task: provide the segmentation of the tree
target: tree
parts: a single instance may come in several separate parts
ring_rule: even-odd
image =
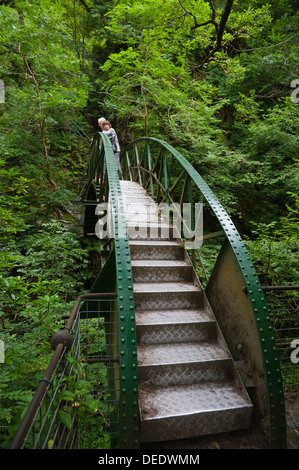
[[[57,190],[57,185],[53,178],[53,167],[55,163],[51,153],[51,145],[52,135],[56,130],[58,124],[65,125],[65,118],[72,119],[75,112],[79,111],[86,103],[88,84],[87,79],[80,70],[79,63],[71,46],[71,37],[64,19],[65,10],[52,2],[48,1],[35,1],[34,6],[21,0],[16,0],[12,7],[1,7],[0,58],[4,72],[3,77],[6,84],[6,112],[2,114],[1,123],[4,130],[3,139],[7,138],[11,140],[12,150],[8,158],[18,159],[23,168],[32,161],[32,153],[36,154],[39,165],[53,189]],[[24,148],[24,141],[28,143],[27,152],[23,151],[23,158],[20,158],[20,148]],[[13,139],[8,136],[14,135]]]

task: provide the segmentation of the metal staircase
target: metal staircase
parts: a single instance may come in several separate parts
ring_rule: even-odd
[[[121,181],[122,194],[127,202],[126,216],[130,240],[135,302],[139,388],[139,403],[141,422],[140,441],[145,442],[166,441],[235,430],[249,427],[251,422],[252,406],[218,326],[181,239],[174,237],[173,228],[167,225],[159,216],[158,207],[139,184],[128,181]],[[138,214],[131,209],[138,200]]]
[[[57,345],[53,357],[11,447],[29,446],[36,448],[40,442],[33,437],[45,433],[44,446],[49,446],[48,411],[43,419],[40,410],[52,403],[56,407],[51,420],[52,442],[57,447],[55,419],[66,405],[65,399],[49,400],[55,371],[67,353],[64,339],[75,323],[78,332],[73,346],[75,359],[80,361],[81,321],[91,323],[91,339],[87,333],[85,340],[93,346],[93,337],[101,331],[103,338],[96,343],[100,349],[96,360],[93,348],[91,360],[103,365],[108,377],[104,379],[113,403],[106,425],[110,427],[110,444],[112,448],[135,449],[142,446],[177,445],[170,441],[188,439],[240,430],[247,436],[251,433],[261,435],[270,448],[284,448],[286,444],[286,426],[283,384],[272,323],[258,277],[245,246],[233,222],[213,192],[196,170],[177,150],[162,140],[146,137],[133,141],[121,155],[121,177],[117,170],[111,142],[105,134],[98,132],[94,138],[79,201],[85,208],[81,221],[85,237],[93,237],[101,247],[101,264],[93,285],[82,317],[79,308],[74,309]],[[205,249],[192,244],[191,234],[196,224],[196,217],[191,218],[190,233],[180,232],[185,220],[175,221],[173,205],[178,204],[180,213],[186,202],[192,215],[198,200],[203,207],[205,233],[199,236],[208,243],[212,240],[213,257],[205,264]],[[75,417],[67,435],[73,441],[76,422]],[[58,380],[55,394],[68,382]],[[96,379],[97,387],[103,385],[103,372]],[[164,203],[168,212],[166,218],[160,210]],[[70,379],[75,380],[74,370],[69,370]],[[70,401],[70,408],[74,412],[76,408]]]

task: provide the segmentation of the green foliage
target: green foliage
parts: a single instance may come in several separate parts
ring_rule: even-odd
[[[247,241],[247,245],[261,281],[265,285],[298,285],[299,281],[298,260],[299,245],[298,240],[299,216],[299,200],[297,196],[293,194],[292,197],[293,201],[291,206],[287,206],[287,215],[267,224],[251,224],[254,226],[253,231],[254,238]]]
[[[93,276],[88,254],[98,250],[66,229],[75,221],[70,210],[77,195],[72,180],[82,177],[89,150],[88,140],[76,139],[71,127],[75,120],[80,122],[88,136],[96,127],[96,118],[102,114],[114,122],[122,148],[135,137],[146,135],[160,137],[175,146],[202,175],[248,239],[247,244],[263,284],[288,284],[296,282],[298,203],[295,195],[298,185],[298,139],[299,123],[298,104],[291,101],[291,82],[298,78],[298,15],[293,2],[275,0],[266,4],[260,0],[235,2],[223,30],[222,38],[217,37],[215,22],[219,25],[226,2],[215,2],[215,12],[208,1],[132,0],[75,2],[71,0],[16,0],[0,4],[0,77],[5,83],[5,103],[0,103],[0,242],[0,315],[1,335],[6,347],[6,363],[0,365],[0,422],[3,446],[7,446],[22,416],[50,356],[49,337],[61,324],[61,315],[69,313],[75,296],[84,289],[85,281]],[[66,393],[79,407],[85,417],[94,406],[87,386],[82,376],[77,385],[69,384]],[[209,273],[213,266],[218,246],[213,242],[203,245],[202,255]],[[89,432],[85,430],[85,442],[96,447],[97,439],[91,417]],[[60,419],[70,425],[70,409],[61,410]]]
[[[81,247],[77,236],[69,232],[59,222],[53,222],[42,225],[36,233],[22,237],[21,241],[7,244],[6,249],[0,252],[0,271],[1,275],[0,286],[1,299],[0,306],[0,322],[2,327],[0,337],[5,343],[5,363],[1,364],[0,395],[2,407],[0,422],[3,438],[10,438],[15,431],[24,411],[24,407],[32,397],[32,392],[38,384],[38,380],[47,366],[52,353],[49,344],[49,339],[54,332],[62,326],[62,315],[70,314],[78,290],[82,292],[87,270],[87,251]]]

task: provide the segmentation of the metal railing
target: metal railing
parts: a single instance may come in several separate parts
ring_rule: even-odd
[[[108,447],[135,448],[139,446],[138,382],[134,292],[130,251],[121,190],[112,146],[106,135],[99,133],[94,138],[84,187],[81,193],[81,202],[86,205],[85,218],[85,233],[95,232],[95,208],[99,202],[109,202],[112,209],[113,238],[109,241],[109,257],[92,289],[95,293],[103,290],[116,293],[110,294],[109,307],[105,306],[105,294],[86,294],[92,296],[78,299],[68,323],[52,340],[57,343],[51,363],[40,383],[37,392],[13,441],[12,447],[51,448],[76,446],[92,448]],[[202,237],[208,240],[216,237],[230,246],[242,279],[243,290],[251,304],[262,352],[269,402],[272,446],[284,445],[284,406],[280,367],[274,341],[272,324],[265,299],[255,271],[241,238],[227,213],[209,187],[187,160],[168,144],[157,139],[143,138],[133,143],[125,153],[122,170],[123,177],[140,183],[158,203],[171,204],[178,199],[181,206],[186,201],[193,206],[198,194],[208,214],[210,231]],[[202,270],[204,282],[209,283],[208,275],[218,256],[214,252],[208,271],[203,264],[202,251],[194,250],[189,254],[198,270]],[[79,305],[84,299],[84,306],[79,309]],[[192,220],[192,229],[197,222]]]
[[[54,350],[53,356],[14,438],[11,444],[11,449],[26,448],[32,449],[101,448],[109,448],[117,446],[118,418],[118,398],[119,394],[118,379],[118,337],[113,319],[116,301],[116,293],[95,293],[79,296],[65,327],[53,335],[51,343]]]
[[[115,318],[120,347],[119,360],[119,370],[121,370],[119,403],[121,404],[121,411],[119,415],[119,447],[124,448],[139,448],[139,422],[138,389],[137,348],[133,280],[129,241],[123,201],[115,158],[110,139],[103,133],[98,132],[94,137],[90,157],[86,169],[87,179],[80,195],[81,201],[85,206],[84,234],[94,236],[101,222],[99,204],[109,205],[109,210],[111,226],[111,236],[106,239],[101,236],[101,247],[106,249],[107,260],[93,286],[92,291],[97,292],[101,290],[116,292],[118,301]]]
[[[139,183],[151,196],[158,205],[172,206],[173,219],[181,234],[185,234],[183,225],[184,221],[179,215],[183,213],[184,203],[189,206],[191,214],[191,233],[196,234],[188,240],[188,230],[185,237],[181,237],[187,249],[197,235],[197,223],[201,219],[196,217],[194,208],[196,203],[202,204],[205,215],[205,227],[206,233],[200,234],[198,238],[207,240],[216,239],[220,241],[215,252],[215,241],[210,251],[204,246],[199,249],[190,248],[190,257],[199,275],[200,281],[205,288],[212,284],[210,274],[215,271],[216,264],[221,257],[222,249],[229,250],[233,254],[236,265],[242,279],[242,290],[246,294],[251,306],[251,310],[256,327],[256,334],[261,347],[262,361],[268,400],[271,447],[285,447],[285,413],[282,378],[272,324],[263,292],[258,277],[244,243],[232,220],[214,193],[204,180],[186,158],[181,155],[178,151],[166,142],[155,138],[145,137],[133,141],[121,155],[121,169],[123,178]]]

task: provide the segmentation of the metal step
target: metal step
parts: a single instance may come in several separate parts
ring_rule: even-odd
[[[183,310],[139,311],[136,312],[136,327],[138,344],[172,343],[175,342],[207,341],[216,338],[216,322],[205,310],[201,310],[181,309]]]
[[[141,417],[141,442],[154,442],[190,438],[202,435],[212,434],[247,428],[250,427],[252,407],[237,387],[227,382],[213,382],[200,383],[171,386],[151,386],[142,384],[139,390]]]
[[[135,310],[156,310],[183,309],[194,309],[203,307],[203,291],[198,287],[191,283],[178,283],[165,282],[161,283],[134,283],[133,287],[135,300]]]
[[[139,240],[154,241],[165,240],[163,241],[172,240],[178,240],[179,236],[178,232],[176,228],[162,222],[156,222],[151,221],[147,223],[146,221],[142,220],[140,221],[131,219],[127,224],[128,231],[128,235],[130,240]]]
[[[191,264],[183,260],[133,260],[132,263],[134,282],[172,282],[193,281],[193,269]]]
[[[233,378],[233,372],[231,359],[229,354],[221,348],[215,339],[213,342],[170,343],[164,344],[138,345],[138,364],[139,378],[142,384],[157,386],[179,385],[209,381],[214,381],[227,380],[229,376]]]
[[[134,240],[130,240],[130,244],[131,260],[150,260],[184,260],[184,248],[182,244],[178,241],[174,241]]]

